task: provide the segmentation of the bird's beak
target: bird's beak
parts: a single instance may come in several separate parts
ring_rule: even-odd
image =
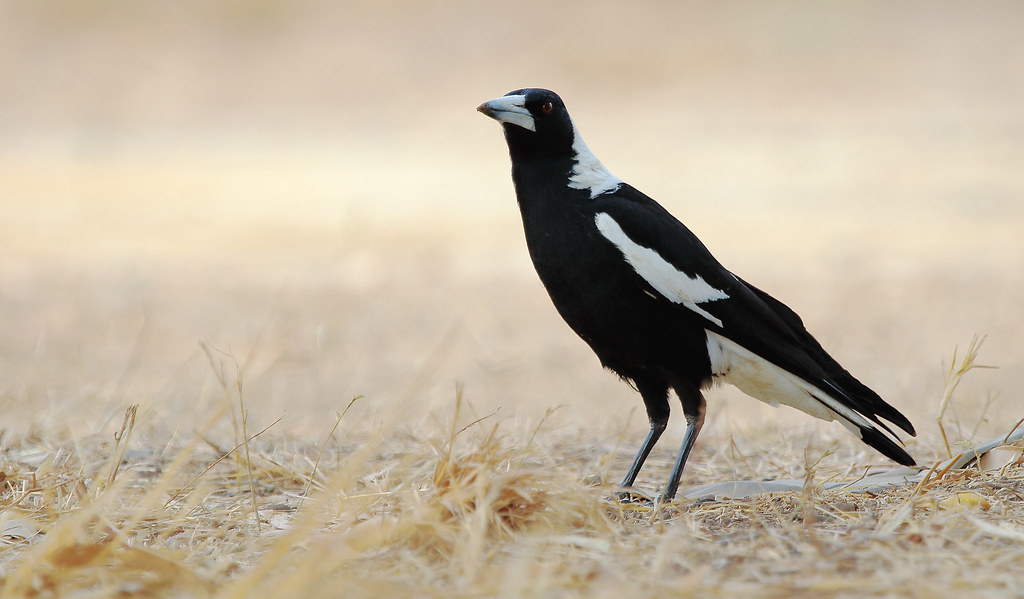
[[[485,102],[477,107],[478,111],[502,123],[514,124],[530,131],[536,132],[536,124],[533,117],[525,106],[526,97],[522,95],[508,95]]]

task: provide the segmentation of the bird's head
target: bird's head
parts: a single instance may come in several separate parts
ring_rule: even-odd
[[[623,182],[609,172],[591,152],[578,133],[560,97],[552,91],[535,88],[514,90],[502,97],[485,102],[478,107],[479,111],[502,123],[513,166],[513,178],[518,191],[527,178],[537,180],[536,171],[528,177],[518,175],[527,165],[535,169],[539,164],[555,181],[575,190],[585,190],[591,198],[617,190]]]
[[[552,91],[536,88],[529,88],[512,91],[501,97],[485,102],[476,109],[503,124],[505,135],[511,149],[528,149],[535,153],[571,154],[575,136],[573,124],[560,97]]]

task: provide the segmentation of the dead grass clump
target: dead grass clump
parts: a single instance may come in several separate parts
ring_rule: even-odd
[[[94,542],[58,544],[41,559],[34,563],[31,570],[23,570],[19,576],[12,578],[4,589],[5,596],[58,597],[74,593],[97,596],[113,593],[119,596],[208,596],[214,589],[213,585],[199,576],[182,559],[184,555],[179,556],[127,545],[106,538]]]
[[[385,499],[388,507],[358,525],[359,529],[372,530],[376,550],[391,551],[398,562],[426,559],[430,562],[459,564],[461,572],[453,572],[452,576],[463,576],[509,548],[509,544],[532,543],[548,537],[586,536],[614,534],[612,522],[603,506],[604,494],[579,483],[577,477],[552,467],[552,461],[539,452],[523,448],[524,444],[499,433],[499,426],[494,426],[474,439],[431,439],[426,442],[434,448],[438,458],[416,476],[405,481]],[[364,533],[354,529],[344,536],[350,541]]]
[[[503,537],[527,531],[573,529],[588,521],[587,513],[592,509],[592,501],[580,499],[589,494],[570,484],[567,488],[565,478],[537,460],[529,464],[531,455],[497,436],[497,426],[493,428],[469,453],[453,456],[449,451],[439,459],[434,471],[432,492],[428,500],[439,508],[442,520],[463,523],[479,518],[484,524],[484,532],[490,537]]]
[[[0,514],[4,531],[3,546],[9,553],[4,561],[15,567],[8,577],[0,578],[3,597],[38,597],[135,595],[139,593],[150,596],[206,596],[214,588],[188,561],[188,552],[169,550],[161,541],[183,530],[179,522],[167,517],[151,518],[146,499],[158,496],[139,491],[137,486],[117,483],[93,499],[83,494],[61,505],[48,502],[38,489],[30,489],[23,498],[34,498],[35,509],[30,511],[10,509]]]

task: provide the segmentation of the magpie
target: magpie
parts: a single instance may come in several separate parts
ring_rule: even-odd
[[[501,123],[512,163],[512,178],[522,218],[529,255],[553,305],[571,329],[589,345],[603,365],[638,390],[646,407],[650,428],[621,485],[628,491],[668,423],[670,389],[678,396],[686,421],[685,435],[661,498],[673,500],[687,459],[706,417],[702,390],[723,381],[772,406],[787,405],[826,421],[836,420],[870,446],[896,462],[911,467],[915,462],[883,419],[912,436],[917,433],[908,419],[847,371],[823,349],[791,308],[724,268],[688,228],[654,200],[612,174],[586,146],[560,97],[552,91],[529,87],[480,104],[477,110]]]

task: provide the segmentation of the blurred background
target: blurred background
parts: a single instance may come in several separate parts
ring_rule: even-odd
[[[956,404],[964,436],[1000,434],[1021,415],[1024,357],[1024,7],[1018,2],[535,2],[344,2],[279,0],[150,2],[103,0],[0,0],[0,426],[9,432],[60,431],[79,434],[110,430],[129,403],[141,403],[146,425],[170,434],[189,432],[224,398],[213,372],[239,365],[253,428],[285,415],[277,430],[290,434],[320,433],[352,396],[363,395],[360,420],[370,423],[448,413],[458,383],[475,412],[533,421],[560,405],[550,424],[563,430],[644,430],[646,421],[637,395],[606,372],[553,311],[526,255],[500,127],[473,110],[481,102],[520,87],[541,86],[560,92],[592,149],[613,172],[660,201],[691,227],[729,268],[790,304],[838,360],[917,422],[927,445],[953,350],[987,333],[980,361],[1000,367],[968,376]],[[776,422],[815,431],[808,417],[766,407],[725,389],[711,392],[706,437],[726,434],[755,440]]]

